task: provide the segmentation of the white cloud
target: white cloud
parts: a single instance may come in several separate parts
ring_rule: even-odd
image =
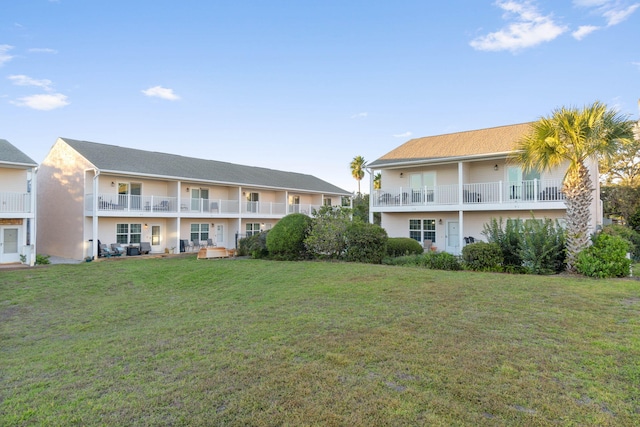
[[[624,21],[640,7],[640,3],[629,4],[629,2],[625,0],[574,0],[573,2],[574,6],[593,9],[593,13],[599,15],[605,19],[607,26],[613,26],[619,24]]]
[[[532,47],[544,42],[549,42],[567,31],[567,27],[556,24],[551,15],[543,16],[529,0],[501,0],[496,2],[497,6],[504,10],[503,19],[513,21],[505,28],[474,39],[469,43],[474,49],[485,51],[495,51],[508,50],[514,52],[526,48]]]
[[[38,110],[47,111],[63,107],[69,104],[65,95],[57,93],[53,94],[42,94],[29,96],[20,98],[16,101],[12,101],[13,105],[22,106]]]
[[[572,33],[572,36],[577,40],[581,40],[588,35],[595,31],[599,30],[602,27],[587,25],[583,25],[585,26],[580,26],[577,30]]]
[[[412,132],[408,131],[401,134],[396,134],[392,135],[393,137],[398,138],[407,138],[411,136],[412,134]]]
[[[174,101],[180,99],[180,97],[174,93],[172,89],[161,87],[163,86],[156,86],[142,91],[143,94],[150,97],[157,97],[168,100]]]
[[[363,112],[355,114],[350,117],[352,119],[366,118],[368,115],[368,113],[366,112]]]
[[[10,50],[14,47],[6,44],[4,45],[0,45],[0,66],[9,61],[14,57],[10,55],[8,53],[9,49]]]
[[[23,86],[34,86],[42,88],[50,92],[53,89],[51,87],[52,83],[50,80],[46,79],[39,80],[31,78],[25,75],[11,75],[7,78],[12,81],[14,85]]]
[[[42,53],[57,54],[58,52],[57,50],[48,48],[30,48],[28,51],[32,53]]]
[[[620,8],[616,6],[609,10],[604,11],[603,14],[607,21],[607,26],[613,26],[619,24],[625,20],[640,7],[640,3],[637,3],[625,8]]]

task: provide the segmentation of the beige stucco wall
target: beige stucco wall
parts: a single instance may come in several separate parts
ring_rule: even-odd
[[[84,231],[85,225],[83,199],[86,185],[91,188],[92,183],[85,183],[85,169],[90,168],[90,164],[62,141],[58,139],[41,165],[37,175],[38,200],[37,227],[38,252],[42,254],[80,259],[86,256],[86,244]]]
[[[387,232],[390,237],[409,237],[409,219],[436,219],[436,240],[435,244],[439,250],[445,250],[446,225],[448,221],[459,221],[459,212],[423,212],[382,214],[382,226]],[[465,212],[463,215],[462,224],[460,230],[462,237],[470,236],[480,240],[486,240],[482,234],[484,224],[488,224],[492,218],[498,219],[501,217],[505,220],[509,218],[513,219],[518,218],[525,220],[531,218],[531,213],[526,211],[503,211],[501,212]],[[564,216],[564,211],[560,210],[541,210],[535,212],[535,218],[540,219],[546,218],[563,220]]]
[[[27,191],[27,169],[5,168],[0,165],[0,192],[23,193]]]

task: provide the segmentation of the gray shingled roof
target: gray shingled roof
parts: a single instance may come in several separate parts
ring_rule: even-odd
[[[92,142],[60,138],[97,168],[104,172],[111,172],[127,174],[166,177],[176,179],[202,181],[237,185],[266,187],[293,190],[301,190],[329,194],[350,195],[351,193],[311,175],[235,164],[231,163],[135,149]]]
[[[517,141],[531,130],[531,123],[525,123],[440,135],[411,139],[368,165],[372,167],[419,161],[437,161],[468,156],[480,156],[507,153],[513,150]]]
[[[14,164],[19,165],[30,166],[37,166],[37,163],[29,157],[6,140],[0,138],[0,163]]]

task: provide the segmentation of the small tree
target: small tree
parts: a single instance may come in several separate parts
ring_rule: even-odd
[[[350,223],[350,209],[338,207],[324,206],[316,212],[311,224],[311,228],[309,233],[304,242],[307,249],[312,255],[321,258],[338,259],[343,255],[346,249],[346,242],[345,235]]]

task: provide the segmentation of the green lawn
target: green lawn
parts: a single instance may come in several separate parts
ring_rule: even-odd
[[[493,425],[640,425],[640,281],[626,279],[598,280],[561,276],[544,277],[441,271],[361,264],[246,260],[197,260],[194,256],[97,262],[0,272],[0,425],[169,425],[296,426]]]

